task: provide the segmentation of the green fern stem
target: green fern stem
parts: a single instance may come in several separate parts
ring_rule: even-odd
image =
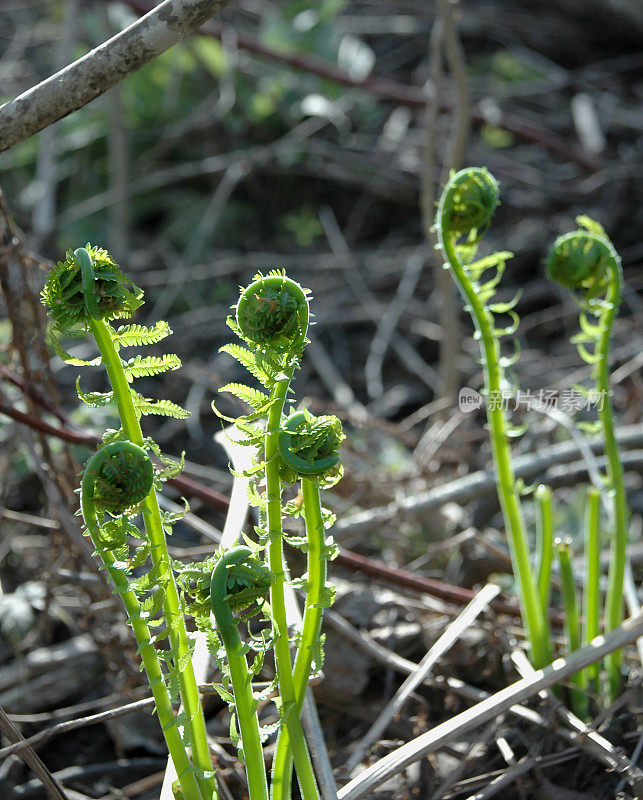
[[[480,341],[487,395],[487,413],[499,498],[506,525],[514,574],[517,580],[522,615],[531,649],[533,665],[537,668],[541,668],[552,661],[547,626],[530,566],[530,557],[513,467],[504,412],[501,403],[491,403],[491,397],[502,397],[502,373],[498,341],[494,333],[494,320],[491,312],[478,296],[475,285],[469,278],[456,250],[456,241],[460,233],[469,232],[471,228],[450,230],[449,220],[454,218],[454,197],[458,196],[458,182],[470,172],[487,184],[490,175],[484,170],[464,170],[452,177],[445,187],[439,203],[436,219],[439,245],[458,287],[468,306]],[[497,201],[492,198],[493,204],[489,213],[479,215],[481,228],[487,225]],[[460,218],[464,213],[455,205]],[[460,201],[464,207],[466,196]]]
[[[324,530],[318,484],[314,479],[303,477],[301,481],[307,536],[307,591],[300,644],[296,655],[293,676],[297,715],[300,716],[311,669],[315,648],[319,641],[323,614],[323,594],[326,583],[326,558],[324,552]],[[273,763],[273,783],[271,789],[271,800],[283,800],[289,796],[292,765],[292,754],[287,730],[281,730],[278,738]]]
[[[237,305],[236,316],[237,325],[244,339],[258,354],[269,353],[278,363],[280,368],[270,391],[269,406],[264,442],[268,563],[273,576],[270,597],[274,631],[273,644],[282,715],[290,740],[301,793],[305,800],[318,800],[319,796],[311,763],[297,710],[285,600],[286,567],[284,562],[281,500],[282,496],[282,484],[280,472],[279,441],[284,405],[291,381],[305,345],[309,319],[309,308],[306,293],[299,284],[279,273],[272,273],[267,276],[258,274],[253,282],[243,290]]]
[[[575,338],[581,358],[593,365],[592,373],[598,405],[598,415],[602,431],[607,465],[607,486],[612,502],[612,522],[614,527],[605,606],[605,629],[609,631],[619,626],[623,618],[623,588],[626,559],[628,512],[621,464],[614,432],[613,415],[610,394],[609,351],[612,326],[620,305],[622,276],[619,256],[600,225],[587,217],[578,217],[579,229],[558,238],[551,249],[547,264],[549,277],[579,295],[581,308],[599,318],[596,326],[590,324],[583,312],[580,316],[581,334]],[[620,668],[622,655],[620,650],[606,656],[608,700],[614,700],[621,686]],[[585,341],[594,343],[594,350],[591,354],[584,345]]]
[[[584,556],[585,564],[584,587],[584,619],[583,644],[588,644],[599,635],[600,631],[600,491],[592,487],[588,493],[587,504]],[[599,663],[594,663],[587,667],[588,678],[594,689],[598,689],[599,677]]]
[[[235,566],[246,561],[253,554],[249,547],[239,546],[230,549],[221,556],[212,574],[210,595],[212,608],[219,633],[226,652],[234,696],[236,712],[242,743],[250,796],[250,800],[268,800],[268,788],[257,714],[257,704],[252,691],[252,675],[248,668],[244,645],[240,637],[236,621],[230,609],[228,583]]]
[[[295,366],[290,355],[284,357],[284,377],[278,381],[271,394],[272,405],[269,412],[265,440],[266,482],[269,567],[274,576],[270,597],[275,629],[274,646],[276,667],[283,713],[302,795],[305,800],[318,800],[319,795],[299,717],[299,710],[293,677],[284,593],[286,574],[283,555],[281,497],[281,480],[279,472],[279,439],[284,403]],[[286,774],[275,774],[273,769],[273,786],[271,790],[273,798],[288,796],[289,788],[282,784],[289,779]]]
[[[169,557],[156,493],[152,490],[142,504],[144,521],[151,547],[151,558],[159,580],[165,590],[163,609],[169,629],[170,644],[177,657],[181,698],[186,716],[194,764],[202,773],[213,773],[213,768],[208,746],[204,717],[197,685],[190,657],[190,647]],[[110,326],[104,321],[91,318],[89,322],[90,329],[96,341],[110,381],[125,436],[136,445],[142,446],[144,442],[143,436],[121,360],[113,343]],[[198,781],[205,800],[215,800],[218,796],[214,776],[199,777]]]
[[[606,598],[606,631],[612,630],[620,625],[623,619],[623,591],[628,535],[628,517],[627,502],[623,480],[623,472],[614,431],[612,407],[610,395],[609,348],[612,325],[620,303],[621,272],[617,259],[608,262],[611,273],[600,323],[601,329],[594,354],[597,360],[595,367],[595,382],[599,405],[598,414],[602,429],[607,465],[608,486],[612,494],[613,514],[615,531],[612,543]],[[613,701],[621,688],[620,669],[622,654],[620,650],[606,656],[609,696]]]
[[[565,540],[557,540],[555,546],[559,561],[563,600],[565,611],[565,617],[570,653],[581,647],[581,627],[577,601],[575,583],[569,549],[569,543]],[[582,719],[586,719],[588,710],[587,677],[587,671],[583,670],[571,676],[571,680],[574,685],[571,691],[572,709]]]
[[[86,527],[98,554],[103,562],[123,603],[136,640],[141,658],[155,702],[156,710],[167,746],[178,776],[185,800],[204,800],[181,738],[157,653],[151,639],[149,628],[143,617],[140,604],[135,594],[130,588],[127,574],[119,566],[112,552],[104,547],[101,538],[94,499],[95,481],[106,459],[117,453],[127,452],[139,457],[149,460],[143,450],[130,442],[116,442],[102,447],[89,461],[85,469],[81,484],[81,508]]]
[[[323,515],[320,499],[320,483],[327,486],[335,483],[341,475],[339,463],[339,448],[344,437],[339,420],[333,416],[315,417],[305,409],[293,413],[282,422],[279,441],[282,475],[287,482],[301,481],[302,502],[307,534],[307,557],[306,596],[301,638],[295,659],[294,678],[297,711],[300,716],[315,652],[321,652],[320,637],[323,609],[328,604],[326,596],[326,563],[328,555],[325,539]],[[292,768],[292,757],[287,731],[282,729],[278,738],[273,764],[273,800],[283,800],[289,787]]]
[[[537,558],[535,568],[537,589],[543,613],[546,619],[550,601],[551,587],[551,572],[553,556],[552,493],[550,487],[543,485],[539,485],[535,493],[535,499],[537,511]]]

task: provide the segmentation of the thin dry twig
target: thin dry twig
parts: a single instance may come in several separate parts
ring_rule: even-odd
[[[484,493],[494,491],[496,486],[494,474],[489,470],[479,470],[449,482],[395,501],[386,506],[377,507],[345,517],[337,522],[335,530],[337,536],[369,529],[405,513],[415,513],[439,507],[450,501],[465,502]],[[567,472],[569,468],[563,467],[578,456],[578,445],[573,440],[546,446],[538,451],[516,457],[514,461],[516,476],[527,480],[534,478],[556,464]],[[643,423],[621,427],[616,436],[620,448],[632,447],[643,443]],[[602,449],[602,439],[594,438],[587,441],[593,453]]]
[[[41,744],[54,737],[74,730],[117,718],[154,705],[154,697],[149,697],[126,704],[115,708],[78,718],[59,722],[27,738],[18,740],[12,744],[0,749],[0,759],[5,758],[15,753],[21,753],[25,750]]]
[[[38,755],[33,751],[32,747],[27,744],[22,747],[21,756],[23,760],[32,770],[41,782],[48,796],[54,800],[70,800],[60,784],[47,768]],[[8,738],[19,744],[24,744],[24,739],[2,708],[0,708],[0,731]]]
[[[446,629],[419,663],[416,671],[407,678],[379,715],[371,727],[358,743],[345,768],[349,775],[358,764],[369,746],[380,738],[393,718],[400,713],[411,695],[424,681],[440,658],[447,652],[478,617],[500,590],[498,586],[488,583]]]
[[[319,217],[332,251],[348,265],[345,274],[346,280],[354,294],[374,323],[378,325],[383,313],[382,306],[373,293],[364,279],[360,277],[360,271],[355,257],[351,251],[332,211],[329,207],[321,207],[319,211]],[[390,338],[390,344],[403,365],[420,379],[429,388],[434,392],[438,384],[438,376],[434,369],[419,356],[413,346],[399,332],[392,332]]]
[[[634,763],[618,750],[605,738],[583,722],[557,699],[550,690],[542,690],[538,695],[544,699],[555,709],[557,713],[575,732],[576,743],[580,748],[589,752],[609,768],[620,773],[640,797],[643,789],[643,773]],[[519,673],[523,677],[533,676],[535,671],[523,652],[517,650],[512,653],[512,659]]]
[[[365,368],[365,377],[367,385],[367,390],[371,398],[378,398],[382,396],[384,389],[382,378],[383,361],[398,323],[414,293],[424,265],[424,253],[422,248],[411,254],[407,260],[405,268],[393,298],[382,314],[371,342]]]
[[[415,762],[466,732],[482,724],[515,705],[544,689],[559,683],[595,661],[633,641],[643,633],[643,610],[605,636],[599,636],[586,646],[538,671],[532,676],[524,678],[399,748],[377,762],[337,792],[340,800],[355,800],[366,795],[391,777]]]

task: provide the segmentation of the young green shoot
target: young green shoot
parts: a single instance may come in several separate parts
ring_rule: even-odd
[[[509,440],[521,432],[511,426],[505,416],[502,399],[506,386],[505,367],[514,362],[500,355],[500,337],[515,334],[519,319],[513,308],[519,297],[508,303],[491,302],[510,253],[500,252],[474,261],[480,240],[489,226],[499,198],[498,184],[486,169],[468,168],[452,175],[445,187],[439,202],[436,219],[439,246],[449,269],[465,301],[474,323],[482,355],[486,394],[486,406],[498,492],[506,526],[514,574],[517,582],[520,605],[534,666],[540,668],[552,661],[547,623],[531,567],[529,550],[520,501],[520,488],[515,479]],[[507,314],[512,321],[506,328],[497,327],[496,314]]]
[[[317,800],[319,795],[300,721],[302,703],[315,655],[320,653],[319,636],[322,607],[330,603],[324,563],[330,552],[329,543],[324,541],[325,519],[319,501],[320,474],[339,476],[337,449],[342,436],[338,421],[328,417],[314,418],[306,412],[297,412],[285,418],[285,407],[294,373],[298,368],[305,345],[309,321],[308,291],[278,270],[266,276],[258,274],[250,285],[242,290],[234,318],[228,318],[228,325],[247,345],[230,344],[222,348],[240,362],[265,388],[265,392],[236,383],[221,387],[252,406],[253,412],[233,420],[248,445],[254,446],[263,458],[256,462],[250,473],[256,478],[251,500],[259,509],[259,545],[266,548],[268,565],[273,576],[270,592],[270,604],[280,709],[282,724],[272,771],[271,796],[274,800],[286,800],[290,794],[292,756],[303,800]],[[303,582],[307,591],[306,609],[300,643],[293,668],[285,602],[285,589],[288,573],[284,555],[284,543],[308,549],[308,575]],[[283,516],[297,516],[301,513],[306,517],[307,540],[286,534],[283,529]],[[302,498],[282,504],[283,487],[300,478],[302,482]],[[265,427],[256,423],[265,418]]]
[[[620,259],[611,242],[600,225],[587,217],[578,217],[579,230],[560,236],[554,243],[548,258],[547,267],[550,278],[569,290],[580,308],[579,319],[580,333],[573,338],[582,359],[591,366],[594,383],[593,395],[598,407],[599,427],[602,433],[607,465],[607,473],[604,479],[605,489],[611,500],[613,533],[605,611],[605,628],[607,632],[621,624],[623,617],[623,589],[629,516],[623,480],[623,472],[615,436],[610,388],[609,351],[612,326],[620,304],[622,276]],[[608,697],[613,700],[621,688],[621,651],[616,651],[606,658],[608,685]]]
[[[252,685],[252,672],[248,667],[246,655],[250,648],[242,642],[238,629],[238,620],[233,615],[233,611],[239,611],[265,597],[270,589],[272,575],[262,561],[255,556],[249,547],[237,546],[222,553],[212,572],[210,588],[210,601],[220,638],[225,649],[228,667],[233,690],[233,698],[239,733],[241,738],[240,747],[245,762],[250,800],[268,800],[268,789],[257,710],[258,703],[253,694]]]
[[[98,553],[118,553],[117,563],[128,562],[128,570],[144,567],[149,558],[151,566],[142,577],[135,578],[127,571],[121,572],[131,589],[139,597],[149,625],[162,626],[153,639],[158,659],[163,659],[167,667],[167,684],[170,696],[180,695],[184,712],[166,724],[172,726],[183,726],[184,753],[191,753],[191,772],[198,786],[200,796],[195,795],[191,779],[180,765],[175,763],[186,800],[216,800],[217,793],[199,694],[190,657],[191,651],[165,537],[171,530],[173,517],[161,513],[154,487],[181,470],[181,465],[162,457],[156,444],[143,436],[140,421],[141,415],[154,414],[184,418],[189,414],[168,400],[148,400],[132,389],[131,382],[137,377],[157,374],[181,366],[176,354],[121,359],[120,349],[159,341],[171,332],[166,323],[159,323],[151,328],[139,325],[127,325],[114,329],[109,321],[130,317],[142,302],[142,291],[128,281],[106,251],[89,246],[67,253],[66,259],[54,267],[43,290],[43,300],[53,318],[52,339],[57,352],[66,362],[79,366],[105,366],[112,391],[83,393],[77,383],[79,398],[91,407],[116,404],[122,429],[106,433],[106,445],[127,443],[145,452],[152,451],[167,468],[155,474],[149,491],[139,502],[146,532],[139,530],[125,514],[101,525],[95,515],[84,521],[97,531],[105,545]],[[85,336],[89,332],[94,336],[100,357],[88,363],[72,357],[62,349],[61,338]],[[122,454],[116,462],[112,459],[102,461],[102,473],[90,472],[95,480],[104,481],[106,469],[114,473],[114,464],[123,462]],[[143,542],[129,559],[128,539],[132,536]],[[112,482],[134,480],[110,474]],[[158,647],[166,638],[169,642],[169,649]],[[170,751],[174,759],[176,747],[175,741]]]
[[[567,633],[570,653],[581,647],[581,628],[575,584],[570,554],[569,543],[567,539],[558,539],[555,543],[555,548],[558,555]],[[586,718],[588,710],[587,677],[585,670],[571,676],[571,680],[574,685],[571,690],[571,703],[573,711],[582,719]]]

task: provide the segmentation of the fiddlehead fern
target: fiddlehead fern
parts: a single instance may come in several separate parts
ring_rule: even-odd
[[[42,294],[43,301],[49,309],[55,325],[64,331],[78,324],[87,324],[89,316],[95,319],[129,318],[142,303],[142,291],[127,279],[107,251],[89,245],[67,253],[65,260],[57,264],[50,273]]]
[[[585,302],[605,293],[609,285],[620,271],[620,261],[616,252],[607,238],[596,230],[581,229],[560,236],[555,242],[550,251],[547,261],[547,269],[548,277],[565,288],[577,291]]]
[[[275,659],[280,698],[280,711],[292,748],[298,779],[304,800],[316,800],[319,796],[301,727],[291,659],[284,590],[287,574],[283,551],[282,515],[286,512],[281,503],[284,470],[288,468],[280,455],[283,411],[292,378],[303,353],[309,321],[309,292],[287,277],[284,272],[274,271],[265,276],[257,274],[250,286],[242,290],[236,309],[236,318],[228,318],[228,325],[245,343],[247,348],[233,343],[221,349],[236,358],[265,388],[265,392],[237,383],[226,385],[220,390],[230,392],[252,407],[252,412],[233,420],[239,430],[245,434],[245,443],[256,448],[263,456],[251,470],[259,486],[263,475],[266,489],[260,493],[255,490],[253,499],[260,509],[260,543],[266,547],[269,566],[274,576],[270,594],[270,603],[273,622]],[[275,798],[275,785],[279,782],[279,797],[289,797],[290,786],[276,778],[273,770],[272,794]],[[257,423],[262,417],[266,419],[265,428]],[[290,472],[286,476],[291,483],[294,474]]]
[[[321,481],[325,477],[330,478],[332,473],[339,464],[339,447],[344,437],[339,419],[334,416],[315,417],[305,409],[293,413],[282,421],[279,437],[279,453],[283,462],[280,469],[282,479],[287,483],[292,483],[299,477],[317,476]]]
[[[212,571],[210,589],[210,600],[218,631],[225,650],[234,697],[234,705],[245,763],[251,800],[268,800],[268,791],[257,711],[257,701],[253,695],[251,680],[253,673],[248,668],[246,658],[247,646],[241,641],[234,613],[268,596],[273,576],[263,562],[255,556],[250,548],[239,545],[223,553]]]
[[[489,226],[499,201],[499,186],[494,177],[485,169],[470,168],[460,171],[452,176],[443,194],[444,202],[441,201],[441,227],[453,236],[468,235],[474,230],[479,238]]]
[[[518,296],[508,303],[491,302],[510,254],[504,251],[474,261],[480,240],[489,225],[498,201],[498,184],[486,169],[468,168],[452,175],[444,188],[438,207],[436,222],[439,246],[446,260],[446,264],[464,298],[474,323],[482,354],[487,398],[487,414],[499,497],[506,525],[514,574],[517,580],[522,614],[529,638],[534,665],[541,668],[551,660],[548,630],[531,567],[518,487],[516,483],[508,437],[520,433],[506,421],[502,400],[505,395],[505,367],[509,362],[501,356],[500,337],[514,334],[520,321],[514,309]],[[512,322],[504,328],[496,327],[495,314],[508,314]],[[482,280],[490,270],[492,277]]]
[[[594,391],[588,395],[597,402],[599,425],[603,436],[607,465],[605,487],[612,497],[611,518],[614,529],[606,598],[606,630],[611,630],[621,623],[623,616],[623,592],[629,515],[623,479],[623,472],[615,436],[610,392],[609,351],[612,326],[620,305],[622,276],[620,259],[611,242],[600,225],[587,217],[578,217],[578,231],[561,236],[554,242],[547,261],[549,277],[571,291],[581,310],[579,316],[580,333],[572,338],[582,359],[593,367]],[[617,651],[606,658],[610,699],[614,699],[621,685],[620,667],[621,653]],[[595,322],[590,322],[588,315],[594,318]],[[575,387],[586,393],[583,387]]]
[[[180,361],[176,355],[135,357],[126,361],[119,355],[123,348],[160,341],[172,332],[165,322],[149,328],[139,325],[127,325],[114,329],[109,321],[130,316],[142,302],[142,292],[131,284],[105,251],[88,245],[71,253],[53,269],[43,290],[42,297],[53,318],[52,340],[58,354],[69,363],[76,365],[105,365],[112,391],[83,393],[78,386],[79,398],[92,407],[116,404],[122,430],[108,433],[107,444],[118,443],[92,470],[100,466],[100,473],[96,472],[96,487],[92,489],[99,501],[98,507],[116,514],[128,508],[130,475],[120,476],[120,487],[114,477],[119,467],[131,468],[134,451],[122,445],[129,445],[154,452],[167,468],[154,475],[155,486],[180,471],[182,465],[161,456],[158,445],[142,436],[140,416],[151,414],[184,418],[189,414],[179,406],[166,400],[154,401],[141,396],[130,385],[135,378],[178,368]],[[148,489],[140,501],[146,530],[145,536],[124,515],[99,527],[103,542],[130,567],[142,568],[150,559],[152,567],[137,579],[129,576],[130,588],[141,600],[141,609],[150,616],[149,624],[159,624],[151,618],[162,610],[165,626],[154,637],[155,644],[169,638],[169,648],[159,650],[157,655],[168,665],[167,681],[171,696],[179,694],[185,710],[180,721],[184,726],[186,744],[191,747],[193,766],[201,797],[190,795],[190,800],[213,800],[217,795],[198,690],[190,658],[190,646],[164,534],[171,532],[172,516],[161,513],[155,492]],[[61,337],[85,335],[89,331],[94,336],[101,357],[88,363],[74,358],[64,351],[60,343]],[[129,557],[128,533],[144,540],[133,556]],[[147,481],[151,465],[145,461]]]
[[[337,554],[331,538],[326,542],[324,513],[320,500],[320,488],[333,486],[341,477],[342,472],[339,460],[339,448],[344,437],[340,421],[334,416],[314,416],[305,409],[293,413],[284,420],[279,436],[280,472],[283,480],[288,484],[301,479],[302,512],[306,526],[307,573],[303,582],[307,591],[300,641],[295,660],[293,675],[297,714],[301,712],[307,686],[315,661],[320,671],[323,655],[323,637],[321,633],[323,609],[332,604],[334,596],[333,588],[326,583],[327,561]],[[282,729],[279,734],[273,762],[272,800],[278,800],[287,795],[291,780],[292,760],[288,731]]]
[[[152,489],[154,473],[152,462],[143,449],[132,443],[121,441],[106,445],[99,451],[101,459],[94,457],[86,467],[83,480],[88,482],[86,491],[90,492],[95,507],[116,516],[122,514],[125,510],[141,503]]]
[[[123,556],[128,547],[128,539],[133,535],[142,536],[123,513],[126,509],[142,502],[153,486],[150,476],[151,462],[143,450],[130,442],[116,442],[101,447],[88,461],[83,474],[81,486],[81,510],[87,531],[124,604],[154,699],[158,718],[186,800],[204,800],[179,732],[178,719],[174,714],[172,701],[151,632],[153,609],[149,601],[139,599],[134,582],[129,572],[133,562],[127,567]],[[118,473],[119,463],[127,468],[127,480],[136,482],[136,491],[127,491],[125,476]],[[105,512],[120,517],[119,523],[102,523]]]
[[[272,273],[267,276],[257,275],[254,281],[243,291],[237,304],[236,319],[239,329],[246,341],[256,346],[279,352],[290,350],[297,344],[302,344],[307,331],[309,320],[307,293],[300,285],[280,273]]]

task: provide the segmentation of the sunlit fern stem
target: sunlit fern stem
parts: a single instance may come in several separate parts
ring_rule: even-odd
[[[570,653],[581,647],[581,627],[576,594],[576,589],[568,543],[564,540],[559,540],[555,543],[559,561],[563,600],[565,611],[565,619]],[[587,671],[583,670],[571,676],[570,680],[574,685],[571,690],[572,709],[582,719],[586,719],[588,710],[587,677]]]
[[[531,570],[530,557],[519,498],[513,469],[508,435],[502,403],[492,403],[490,398],[502,396],[499,344],[494,334],[494,320],[491,312],[479,298],[456,251],[455,241],[456,237],[447,227],[447,216],[444,211],[444,204],[449,195],[448,185],[441,197],[436,219],[439,245],[451,269],[452,274],[469,308],[479,337],[482,354],[487,395],[487,413],[499,498],[506,525],[514,574],[517,580],[522,615],[531,649],[533,665],[540,668],[551,662],[551,653],[546,623]]]
[[[189,657],[190,647],[169,557],[156,493],[153,489],[142,504],[144,524],[150,541],[152,563],[157,571],[159,583],[165,588],[163,611],[168,624],[170,643],[177,656],[181,698],[189,730],[193,762],[198,769],[206,773],[213,771],[208,745],[204,717],[194,671]],[[88,323],[96,341],[109,377],[125,436],[136,445],[143,446],[143,436],[121,360],[115,347],[107,323],[91,318]],[[214,777],[199,778],[198,782],[205,800],[215,800],[218,796]]]
[[[103,446],[89,461],[84,472],[81,485],[81,509],[87,530],[97,551],[105,566],[122,600],[137,643],[141,658],[154,699],[156,711],[170,755],[177,773],[185,800],[210,800],[201,791],[183,744],[175,719],[171,701],[157,653],[151,639],[149,627],[141,615],[141,606],[135,594],[129,587],[128,576],[119,566],[112,552],[102,545],[94,500],[94,478],[104,460],[118,447],[137,447],[129,442]]]
[[[537,512],[536,521],[537,534],[535,571],[537,588],[543,614],[547,620],[551,591],[551,574],[553,555],[552,493],[548,486],[539,485],[535,493],[535,500]]]
[[[284,377],[277,382],[271,394],[272,404],[269,411],[265,441],[267,512],[270,569],[274,576],[270,596],[273,617],[276,629],[274,643],[276,667],[283,712],[303,800],[318,800],[319,795],[300,721],[292,669],[284,592],[286,577],[283,555],[281,498],[281,479],[279,473],[279,436],[284,403],[295,365],[290,355],[286,354],[283,361]],[[274,799],[290,797],[289,775],[273,771],[271,795]]]
[[[609,262],[610,276],[605,299],[605,309],[601,315],[601,329],[594,353],[596,358],[595,371],[595,385],[599,403],[598,414],[602,429],[607,465],[608,487],[612,496],[613,509],[614,535],[612,543],[606,598],[606,631],[612,630],[620,625],[623,619],[623,591],[628,533],[627,528],[628,520],[627,503],[623,480],[623,471],[619,456],[614,430],[610,389],[609,362],[609,349],[612,325],[620,304],[621,276],[619,264],[615,260]],[[623,653],[619,650],[608,655],[606,659],[609,697],[613,700],[617,695],[621,686],[620,666]]]
[[[252,692],[252,675],[248,668],[244,647],[238,631],[238,624],[230,610],[227,585],[230,568],[251,556],[252,552],[249,547],[239,546],[226,551],[218,561],[212,575],[210,596],[212,608],[219,633],[226,652],[234,696],[235,708],[241,736],[249,790],[250,800],[268,800],[268,789],[257,711],[257,703]]]
[[[584,586],[584,619],[583,644],[586,645],[599,635],[600,631],[600,504],[601,498],[599,489],[591,488],[588,494],[585,527],[585,538],[584,557],[585,563]],[[594,690],[598,690],[599,674],[599,663],[594,663],[587,667],[588,680]]]
[[[326,583],[326,558],[324,554],[325,537],[318,483],[314,479],[302,477],[301,481],[307,536],[307,558],[308,592],[306,597],[301,639],[295,661],[293,676],[297,713],[300,716],[310,675],[314,651],[320,635],[323,613],[323,594]],[[292,757],[287,730],[282,730],[278,739],[273,764],[273,775],[278,776],[278,788],[273,789],[271,794],[272,800],[280,800],[285,796],[283,789],[290,786],[290,778],[292,767]]]

